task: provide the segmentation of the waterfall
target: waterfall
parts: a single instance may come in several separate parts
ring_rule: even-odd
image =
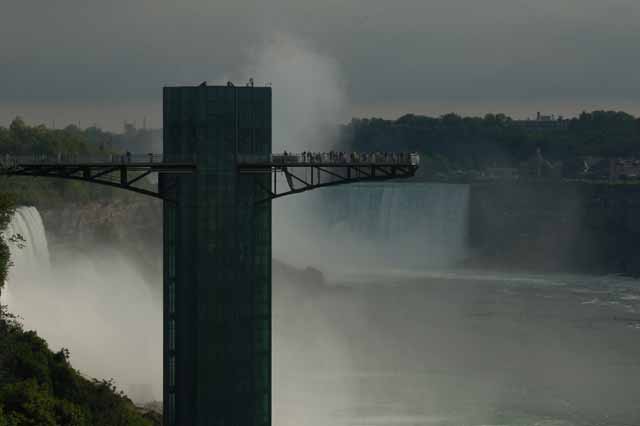
[[[18,207],[4,234],[10,249],[12,266],[9,270],[8,278],[2,293],[2,304],[10,305],[12,291],[11,287],[15,283],[22,285],[31,285],[40,278],[50,274],[51,269],[48,245],[44,227],[41,216],[35,207]]]
[[[350,185],[324,189],[274,202],[274,253],[276,257],[292,263],[318,266],[327,272],[345,265],[352,270],[399,269],[418,270],[455,267],[467,257],[469,190],[468,185],[399,182],[395,183]]]
[[[469,191],[467,185],[455,185],[416,183],[393,183],[380,185],[361,185],[345,190],[326,192],[324,199],[325,220],[328,227],[336,231],[339,237],[366,243],[373,247],[378,261],[382,261],[387,265],[416,268],[427,267],[448,267],[460,262],[466,256],[468,223],[468,209]]]
[[[8,238],[20,234],[24,239],[24,243],[16,239],[9,243],[13,265],[9,271],[2,303],[7,305],[10,312],[19,316],[25,328],[34,330],[47,341],[52,350],[58,350],[62,347],[70,348],[72,364],[84,374],[99,378],[114,378],[120,389],[128,390],[138,403],[161,399],[162,375],[162,307],[153,296],[151,289],[131,260],[118,248],[86,244],[82,248],[55,246],[55,262],[51,263],[45,230],[38,210],[32,207],[19,207],[4,234]]]

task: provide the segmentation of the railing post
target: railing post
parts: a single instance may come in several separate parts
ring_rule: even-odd
[[[126,166],[121,166],[120,169],[120,181],[121,185],[126,186],[127,186],[128,181],[127,176],[127,170]]]

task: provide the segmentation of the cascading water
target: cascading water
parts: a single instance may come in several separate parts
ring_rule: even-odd
[[[365,184],[323,189],[316,192],[288,198],[274,202],[274,233],[286,235],[274,240],[274,252],[276,257],[294,264],[318,266],[330,274],[340,267],[361,271],[390,268],[397,269],[419,270],[454,267],[467,257],[469,190],[467,185],[404,183]]]
[[[334,194],[328,193],[326,197],[325,218],[328,222],[329,227],[361,241],[368,241],[376,246],[378,256],[388,260],[387,264],[397,264],[401,266],[418,267],[450,266],[462,260],[466,254],[467,237],[468,201],[469,193],[467,185],[422,184],[424,183],[404,184],[364,185],[353,188],[351,192],[341,191]]]
[[[2,302],[8,306],[9,311],[20,316],[26,329],[33,329],[46,340],[52,349],[70,348],[73,366],[89,376],[100,378],[114,378],[117,385],[138,402],[161,400],[162,308],[152,294],[150,285],[121,250],[97,245],[75,247],[56,247],[55,262],[50,262],[49,249],[42,219],[35,207],[19,207],[4,235],[8,238],[13,265],[10,269]]]
[[[41,277],[46,276],[51,272],[50,258],[47,240],[41,216],[35,207],[18,207],[4,234],[10,249],[12,266],[9,271],[8,279],[2,294],[2,304],[11,305],[12,284],[19,282],[23,285],[31,285]]]

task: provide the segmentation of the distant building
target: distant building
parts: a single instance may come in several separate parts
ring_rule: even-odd
[[[537,112],[535,119],[515,120],[512,122],[514,126],[523,128],[527,130],[535,130],[539,131],[544,130],[549,130],[568,129],[569,121],[562,116],[548,115],[544,115],[539,112]]]
[[[536,119],[536,121],[544,121],[546,122],[555,120],[555,117],[552,113],[552,115],[543,115],[539,112],[537,112]],[[559,119],[562,119],[562,117],[559,117]]]

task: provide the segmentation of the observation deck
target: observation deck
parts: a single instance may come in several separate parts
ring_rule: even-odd
[[[163,92],[163,155],[149,154],[24,156],[0,155],[0,175],[62,178],[116,187],[163,199],[163,424],[167,426],[242,425],[271,426],[272,226],[272,199],[321,187],[356,182],[413,177],[421,161],[416,153],[375,153],[313,152],[272,154],[271,87],[209,86],[202,84],[198,86],[164,87]],[[157,184],[145,178],[154,173],[159,177]]]
[[[408,153],[352,152],[331,152],[311,152],[273,154],[264,156],[256,155],[238,155],[238,166],[239,172],[244,174],[255,173],[273,173],[273,179],[272,188],[261,187],[265,194],[264,201],[317,188],[364,181],[377,181],[413,177],[419,166],[420,158],[419,153]],[[285,175],[286,185],[283,190],[282,185],[278,186],[278,174]]]
[[[374,181],[412,177],[419,166],[420,158],[418,153],[321,152],[285,153],[262,155],[237,155],[237,169],[240,174],[273,174],[273,183],[271,188],[259,185],[264,194],[260,202],[321,187],[364,181]],[[37,156],[23,156],[5,155],[0,157],[0,175],[60,178],[85,181],[125,189],[158,198],[171,200],[167,193],[149,187],[139,186],[143,179],[154,173],[169,175],[192,173],[196,170],[196,157],[165,156],[151,153],[147,154],[102,155],[85,156],[77,155]],[[278,185],[278,175],[284,175],[287,185]]]
[[[0,157],[0,175],[11,176],[24,176],[58,178],[83,181],[124,189],[146,195],[171,201],[166,195],[150,184],[143,185],[143,179],[154,173],[163,174],[175,174],[192,173],[195,169],[195,164],[192,158],[183,158],[168,160],[159,154],[127,155],[94,155],[90,156],[76,155],[64,155],[60,154],[55,156],[45,155],[23,156],[5,155]]]

